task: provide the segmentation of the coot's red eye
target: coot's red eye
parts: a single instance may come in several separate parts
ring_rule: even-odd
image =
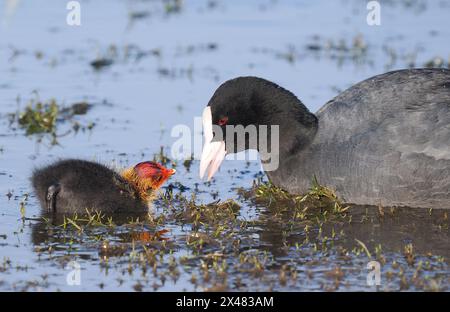
[[[227,124],[228,120],[228,117],[224,117],[220,119],[219,118],[218,125],[222,126]]]

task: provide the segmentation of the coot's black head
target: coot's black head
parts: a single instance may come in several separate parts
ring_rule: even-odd
[[[260,90],[267,81],[256,77],[239,77],[225,82],[217,89],[208,104],[211,110],[213,124],[223,127],[227,125],[241,125],[246,126],[252,124],[258,124],[263,116],[261,116],[262,111]]]
[[[232,126],[240,125],[244,127],[251,125],[258,125],[262,114],[258,99],[258,85],[262,79],[254,77],[239,77],[225,82],[216,90],[203,112],[203,128],[205,140],[200,167],[200,175],[203,176],[208,166],[210,166],[208,177],[209,180],[220,165],[226,153],[236,153],[250,148],[248,135],[244,137],[239,147],[238,142],[237,134],[228,131],[228,135],[233,135],[233,140],[227,140],[227,130]]]
[[[265,142],[269,142],[271,125],[280,126],[280,145],[283,144],[282,132],[289,133],[297,130],[295,125],[311,115],[311,121],[316,123],[316,119],[297,98],[294,94],[272,82],[258,77],[238,77],[222,84],[215,92],[203,112],[203,120],[204,144],[200,166],[200,176],[203,177],[209,166],[208,180],[214,175],[227,153],[235,153],[250,149],[258,149],[261,138],[260,132],[261,126],[267,126]],[[251,135],[256,131],[256,136]]]

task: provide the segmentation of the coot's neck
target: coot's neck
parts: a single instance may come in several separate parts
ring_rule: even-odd
[[[252,98],[257,100],[260,107],[260,116],[259,124],[275,125],[279,125],[279,166],[282,167],[284,162],[308,148],[316,135],[318,127],[318,120],[294,94],[287,90],[273,83],[264,80],[259,87],[255,90],[256,96]],[[260,150],[261,158],[264,159],[269,155],[263,155],[265,152]],[[269,139],[270,144],[273,145]]]

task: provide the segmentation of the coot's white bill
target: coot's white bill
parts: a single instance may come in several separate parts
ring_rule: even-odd
[[[213,136],[213,129],[211,108],[208,105],[204,110],[202,116],[203,130],[204,140],[204,144],[201,157],[200,168],[200,178],[203,178],[207,169],[208,169],[208,174],[207,179],[210,180],[217,171],[224,158],[226,154],[225,146],[225,142],[223,140],[221,141],[212,142]]]

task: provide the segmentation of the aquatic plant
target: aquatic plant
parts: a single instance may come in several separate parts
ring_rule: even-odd
[[[256,202],[266,204],[270,206],[286,207],[288,209],[294,208],[306,211],[309,209],[313,209],[320,211],[327,209],[335,213],[340,214],[345,213],[349,208],[348,206],[344,206],[341,201],[337,196],[334,190],[325,186],[320,185],[316,177],[313,177],[312,183],[309,192],[303,195],[298,195],[292,194],[274,185],[270,182],[265,182],[257,181],[255,182],[252,190],[245,195],[249,198],[253,197]]]
[[[20,113],[17,120],[19,125],[26,131],[26,135],[30,135],[42,133],[48,133],[55,134],[56,128],[56,124],[59,110],[59,106],[54,99],[53,99],[46,103],[39,101],[35,103],[34,101],[27,105],[24,111]]]
[[[43,137],[47,135],[50,137],[52,146],[58,144],[57,138],[72,132],[69,130],[61,135],[57,133],[58,124],[61,123],[68,122],[72,123],[72,130],[76,133],[80,129],[84,130],[86,129],[90,130],[96,125],[91,122],[84,126],[80,125],[78,121],[73,118],[78,115],[85,115],[92,106],[93,105],[86,102],[78,102],[65,107],[57,103],[56,99],[51,99],[47,101],[42,101],[38,98],[30,100],[24,110],[9,114],[10,120],[10,126],[17,124],[19,128],[25,130],[25,135],[30,136],[37,135],[39,141],[41,141]]]

